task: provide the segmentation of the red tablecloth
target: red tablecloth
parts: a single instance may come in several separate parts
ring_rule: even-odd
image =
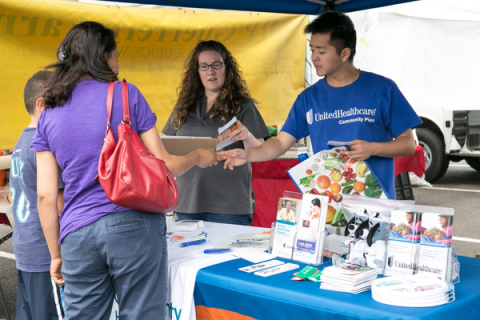
[[[285,191],[299,192],[299,191],[289,176],[286,170],[298,164],[300,160],[273,160],[265,162],[251,163],[253,173],[252,186],[255,193],[256,200],[253,221],[251,225],[261,227],[271,227],[271,225],[276,219],[278,199],[282,197]],[[417,145],[415,153],[411,156],[406,156],[395,159],[395,176],[403,172],[414,172],[417,176],[422,177],[425,170],[425,162],[423,148]]]
[[[411,156],[406,156],[400,157],[395,159],[395,176],[396,176],[404,172],[412,172],[421,178],[425,171],[425,163],[424,152],[423,147],[417,145],[414,154]]]

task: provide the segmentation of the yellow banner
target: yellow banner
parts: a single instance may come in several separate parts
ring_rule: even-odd
[[[232,53],[239,63],[253,97],[260,102],[260,112],[268,125],[283,123],[296,97],[304,88],[304,64],[306,40],[303,30],[308,22],[308,16],[242,12],[139,8],[90,4],[53,0],[32,1],[18,0],[2,0],[0,4],[0,95],[2,99],[0,117],[0,149],[12,148],[30,120],[23,103],[23,89],[30,76],[56,60],[56,50],[69,29],[82,21],[97,21],[116,31],[120,70],[119,79],[124,78],[137,86],[144,95],[158,118],[157,129],[161,131],[175,104],[181,75],[184,70],[184,62],[189,52],[199,40],[216,40],[222,42]]]

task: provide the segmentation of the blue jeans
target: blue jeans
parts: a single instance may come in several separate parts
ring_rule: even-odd
[[[206,212],[200,213],[182,213],[176,212],[176,217],[177,215],[179,221],[184,220],[201,220],[205,221],[223,223],[228,224],[245,225],[249,226],[253,219],[253,215],[251,214],[235,215],[210,213]]]
[[[63,314],[60,305],[57,306],[55,298],[58,294],[58,286],[53,283],[49,272],[26,272],[17,269],[18,282],[16,308],[16,319],[21,320],[44,319],[48,320],[59,319],[63,319]]]
[[[109,320],[115,292],[119,306],[119,319],[163,319],[166,314],[167,272],[167,247],[165,233],[165,219],[163,215],[133,210],[123,212],[112,213],[66,236],[61,245],[62,259],[62,274],[65,281],[64,299],[66,306],[66,319]]]

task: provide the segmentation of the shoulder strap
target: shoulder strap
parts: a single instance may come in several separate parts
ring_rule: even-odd
[[[126,133],[130,134],[131,122],[130,123],[129,110],[128,87],[128,86],[125,79],[123,79],[122,82],[122,90],[123,110],[123,119],[122,124],[123,122],[123,127]]]
[[[130,123],[129,110],[128,90],[128,87],[125,79],[123,79],[122,82],[122,89],[123,109],[123,121],[127,123],[127,122]]]
[[[108,88],[107,95],[107,99],[106,103],[107,109],[107,131],[110,127],[110,122],[112,107],[113,99],[113,95],[114,91],[115,81],[110,83]]]

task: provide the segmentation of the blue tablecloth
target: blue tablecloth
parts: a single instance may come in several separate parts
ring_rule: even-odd
[[[216,310],[228,310],[230,315],[237,314],[235,319],[273,319],[277,320],[308,319],[424,319],[480,319],[480,259],[458,257],[460,264],[460,283],[455,285],[455,302],[435,307],[418,308],[396,307],[382,304],[373,300],[370,291],[357,294],[350,294],[319,289],[319,283],[307,281],[291,281],[293,273],[300,269],[264,278],[239,271],[238,268],[253,264],[242,259],[234,260],[216,265],[200,270],[197,275],[194,296],[196,308]],[[202,320],[210,317],[204,313],[199,317],[197,312],[197,320]],[[329,264],[318,266],[321,269]],[[306,265],[299,263],[300,268]]]

